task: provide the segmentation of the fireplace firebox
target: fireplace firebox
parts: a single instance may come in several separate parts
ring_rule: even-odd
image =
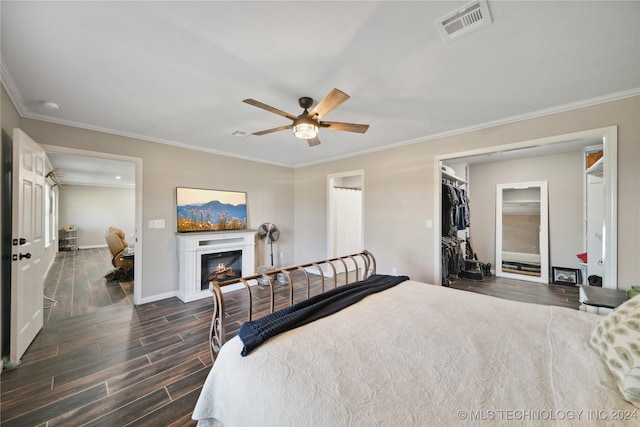
[[[242,250],[230,251],[202,254],[201,265],[201,290],[207,290],[209,287],[209,282],[214,280],[219,281],[223,281],[232,279],[242,277]]]

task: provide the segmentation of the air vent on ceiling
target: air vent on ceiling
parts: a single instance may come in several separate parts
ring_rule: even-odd
[[[493,23],[486,0],[479,0],[470,3],[448,14],[435,22],[438,31],[445,42],[449,43],[487,26]]]

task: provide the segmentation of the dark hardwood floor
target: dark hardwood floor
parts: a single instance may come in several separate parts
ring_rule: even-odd
[[[108,250],[104,248],[60,252],[46,278],[45,295],[56,302],[45,299],[45,325],[23,357],[21,365],[14,369],[4,371],[1,376],[0,419],[2,426],[126,426],[188,426],[196,424],[189,418],[211,365],[207,339],[212,312],[211,301],[207,299],[184,304],[177,297],[138,306],[132,304],[133,282],[107,281],[104,276],[113,269]],[[578,288],[494,278],[479,282],[456,280],[450,287],[514,300],[578,308]],[[225,294],[225,303],[230,324],[226,331],[229,338],[234,335],[243,319],[241,309],[247,305],[243,290]],[[255,291],[254,312],[261,313],[269,309],[264,299],[266,288]],[[276,308],[288,302],[288,289],[277,289]],[[306,292],[295,291],[295,302],[306,297]]]
[[[45,295],[58,301],[45,311],[45,325],[23,357],[21,366],[1,373],[1,426],[68,426],[91,425],[114,426],[137,425],[162,426],[195,425],[189,418],[211,364],[207,341],[208,330],[212,312],[210,299],[185,304],[175,298],[137,306],[132,305],[132,283],[107,282],[103,275],[112,270],[108,249],[88,249],[59,253],[45,281]],[[45,299],[45,307],[54,304]]]
[[[474,292],[511,300],[540,304],[566,307],[574,309],[578,309],[580,305],[579,298],[579,290],[578,286],[568,285],[544,284],[532,282],[499,277],[493,275],[489,277],[485,277],[483,281],[476,281],[465,279],[456,279],[450,286],[451,288]]]

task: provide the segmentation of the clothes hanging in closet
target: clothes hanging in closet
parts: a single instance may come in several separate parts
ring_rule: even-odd
[[[470,217],[469,200],[466,191],[453,185],[446,183],[442,183],[442,236],[456,237],[458,230],[463,230],[470,226]]]
[[[442,238],[442,266],[441,270],[442,278],[442,286],[449,286],[450,282],[450,275],[457,276],[464,267],[464,255],[460,245],[460,241],[456,238],[444,236]]]

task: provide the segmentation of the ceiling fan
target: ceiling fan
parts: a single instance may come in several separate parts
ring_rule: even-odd
[[[319,128],[325,128],[333,130],[363,133],[367,131],[369,125],[338,122],[320,121],[321,118],[349,99],[351,97],[339,90],[335,88],[310,111],[307,110],[313,105],[313,99],[309,97],[303,97],[299,98],[299,106],[305,110],[300,115],[296,116],[252,99],[245,99],[243,102],[293,120],[291,124],[253,133],[253,135],[262,135],[287,129],[292,129],[295,136],[301,139],[306,139],[310,147],[320,144],[318,136]]]

